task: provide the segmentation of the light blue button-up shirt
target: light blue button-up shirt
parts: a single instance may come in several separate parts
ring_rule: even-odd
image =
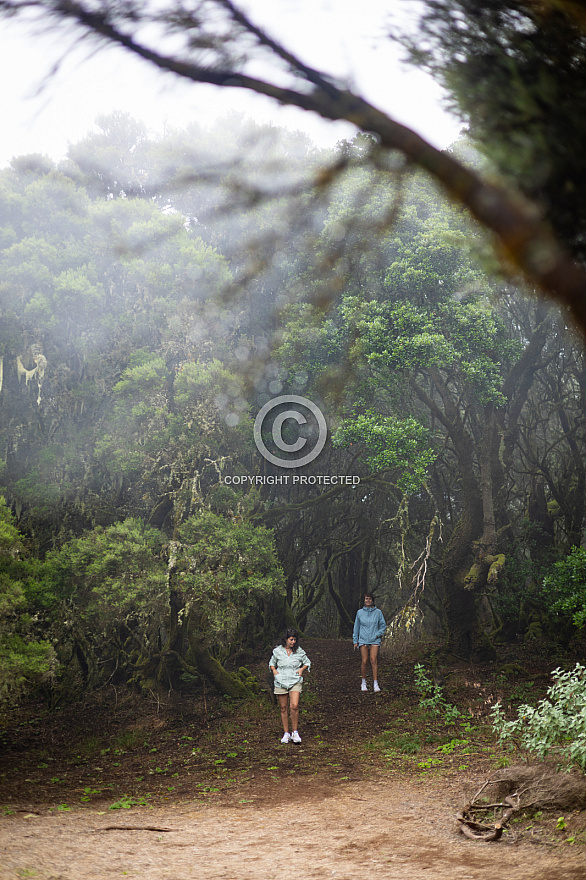
[[[274,649],[268,666],[277,668],[277,674],[274,678],[274,684],[278,687],[289,689],[294,685],[303,682],[303,676],[297,674],[297,670],[304,666],[309,669],[311,663],[307,655],[303,649],[298,646],[296,651],[294,651],[289,654],[284,646],[280,645]]]

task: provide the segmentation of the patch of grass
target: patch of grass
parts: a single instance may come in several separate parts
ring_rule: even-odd
[[[445,734],[443,734],[443,729],[442,732],[443,735],[438,734],[436,731],[432,730],[425,733],[424,740],[425,745],[434,745],[441,742]]]
[[[463,732],[470,733],[477,732],[479,729],[478,725],[472,723],[468,720],[458,723]]]
[[[101,742],[100,738],[96,736],[91,736],[85,740],[80,744],[78,748],[79,752],[88,756],[92,756],[96,754],[100,750]]]
[[[420,737],[415,734],[405,734],[397,737],[395,745],[396,749],[403,754],[414,755],[418,753],[421,749],[422,745]]]
[[[83,794],[80,800],[84,802],[90,801],[92,795],[99,794],[103,793],[101,789],[93,789],[89,787],[85,787],[83,790]]]
[[[133,748],[139,745],[142,739],[142,735],[138,730],[132,729],[120,733],[114,740],[114,745],[119,749],[124,749]]]
[[[531,682],[520,682],[512,689],[509,695],[509,701],[512,703],[523,703],[532,704],[537,698],[535,691],[534,684]]]
[[[132,796],[124,795],[120,799],[109,806],[108,810],[129,809],[135,806],[147,806],[148,802],[147,798],[151,795],[142,796],[137,798]]]
[[[449,741],[439,746],[438,746],[437,750],[445,754],[451,754],[458,748],[469,745],[469,740],[453,739]]]
[[[422,770],[427,770],[440,765],[444,762],[441,759],[430,757],[426,759],[417,763],[417,767]]]
[[[366,744],[366,748],[371,751],[382,750],[396,752],[403,754],[410,755],[416,754],[422,749],[422,741],[419,733],[408,731],[399,732],[389,728],[373,740]]]

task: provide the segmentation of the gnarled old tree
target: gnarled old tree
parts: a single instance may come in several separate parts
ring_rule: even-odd
[[[160,531],[132,518],[104,529],[99,527],[72,541],[48,556],[45,574],[62,609],[61,622],[55,624],[57,649],[63,670],[74,661],[81,671],[84,686],[94,686],[105,679],[132,682],[142,688],[168,691],[181,686],[181,681],[205,676],[222,692],[238,698],[248,695],[248,679],[224,668],[226,658],[251,644],[268,644],[283,615],[285,601],[282,573],[274,551],[272,536],[267,530],[206,512],[186,519],[173,541],[166,544]]]
[[[377,415],[349,413],[342,427],[341,437],[369,451],[373,465],[381,468],[393,449],[393,437],[403,424],[405,460],[401,473],[407,474],[408,462],[419,476],[436,459],[432,472],[443,475],[431,488],[439,513],[449,529],[438,574],[450,647],[467,656],[481,641],[478,612],[480,598],[499,581],[513,537],[519,532],[518,516],[510,504],[515,487],[514,467],[521,438],[524,412],[550,331],[549,303],[541,300],[530,307],[523,338],[497,311],[491,311],[483,297],[472,296],[468,302],[456,302],[442,287],[430,288],[417,306],[400,294],[391,280],[386,301],[364,302],[350,296],[343,304],[343,334],[353,339],[355,363],[361,377],[361,399],[376,401]],[[405,405],[419,419],[422,436],[418,441],[416,433],[409,437],[402,409]],[[424,448],[426,441],[431,445],[433,455],[425,459]],[[418,469],[413,467],[418,453],[422,463]],[[415,479],[410,492],[418,491]]]

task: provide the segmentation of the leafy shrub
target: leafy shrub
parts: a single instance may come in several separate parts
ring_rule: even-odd
[[[554,748],[566,759],[568,766],[576,765],[586,772],[586,668],[578,663],[573,670],[566,672],[557,667],[552,673],[554,684],[549,688],[545,699],[541,700],[536,707],[525,705],[518,707],[516,720],[507,721],[500,703],[496,704],[491,711],[493,728],[498,735],[499,741],[516,740],[527,750],[543,758]]]
[[[52,675],[55,661],[53,648],[48,642],[37,639],[36,623],[29,606],[31,596],[41,592],[36,578],[38,567],[21,556],[25,555],[21,538],[3,497],[0,496],[0,704],[13,704],[27,689]]]
[[[162,557],[163,538],[160,532],[137,519],[130,518],[105,528],[99,526],[87,533],[66,543],[62,548],[47,555],[47,570],[57,596],[65,600],[76,617],[95,634],[108,630],[118,630],[127,619],[132,622],[132,629],[143,634],[146,639],[156,639],[156,630],[168,610],[168,600],[166,580],[166,565]],[[152,622],[153,632],[148,628]]]
[[[242,639],[249,639],[251,629],[261,632],[267,619],[271,624],[268,628],[273,632],[275,624],[270,615],[282,606],[285,595],[284,578],[275,551],[273,534],[268,530],[245,521],[228,519],[205,511],[186,520],[179,529],[174,568],[175,582],[180,589],[185,601],[185,615],[189,614],[192,622],[198,631],[196,638],[199,644],[227,654]]]
[[[574,547],[566,558],[554,564],[552,573],[544,579],[544,589],[550,600],[552,612],[560,616],[571,616],[572,622],[581,629],[586,623],[586,549],[579,547]]]
[[[437,716],[443,716],[444,720],[446,724],[451,724],[459,718],[461,713],[456,707],[446,701],[442,687],[436,684],[429,679],[422,664],[415,664],[415,686],[420,695],[420,699],[419,704],[421,708],[431,712]]]

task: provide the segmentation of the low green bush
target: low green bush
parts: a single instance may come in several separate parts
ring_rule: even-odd
[[[444,723],[448,725],[452,724],[459,718],[461,714],[457,707],[447,702],[443,693],[442,687],[431,681],[427,675],[425,669],[422,664],[415,664],[415,686],[420,696],[419,705],[422,709],[428,711],[437,716],[443,716]]]
[[[493,729],[497,734],[500,742],[515,741],[528,751],[544,759],[553,749],[565,760],[568,767],[576,765],[586,772],[586,668],[577,662],[575,669],[565,672],[557,667],[552,673],[554,684],[548,689],[546,697],[535,706],[522,705],[517,709],[517,719],[508,721],[505,716],[502,705],[498,702],[491,711]]]

